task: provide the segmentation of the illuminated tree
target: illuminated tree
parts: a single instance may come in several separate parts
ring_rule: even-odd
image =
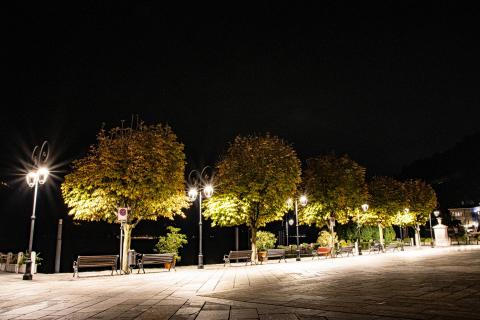
[[[304,185],[309,198],[309,205],[302,209],[299,219],[302,223],[310,225],[315,224],[318,228],[328,223],[330,217],[334,216],[336,220],[343,224],[348,222],[349,218],[354,217],[355,219],[364,213],[360,206],[367,201],[368,195],[367,186],[365,180],[365,168],[361,166],[346,155],[339,157],[332,155],[326,155],[308,160],[304,176]]]
[[[300,182],[301,164],[293,148],[283,140],[268,135],[262,136],[252,136],[244,137],[238,136],[230,146],[223,158],[217,165],[217,170],[215,181],[217,185],[215,194],[207,201],[204,216],[212,220],[212,225],[227,226],[234,226],[244,224],[249,227],[251,231],[252,259],[256,259],[256,246],[257,230],[268,223],[277,220],[281,220],[288,208],[287,203],[288,198],[293,196]]]
[[[74,219],[92,221],[106,221],[114,224],[117,220],[116,210],[121,207],[128,207],[128,219],[124,225],[125,238],[123,252],[127,253],[130,247],[132,229],[142,220],[155,220],[160,217],[172,218],[176,215],[183,215],[181,209],[189,206],[184,189],[184,179],[185,157],[183,150],[183,144],[179,143],[176,136],[170,127],[159,124],[155,125],[146,125],[140,122],[136,128],[114,128],[107,132],[102,129],[97,136],[97,143],[91,147],[87,156],[73,162],[73,171],[66,176],[61,188],[64,201],[70,209],[69,214],[73,215]],[[122,264],[123,270],[127,270],[127,258],[125,254]]]
[[[418,247],[420,244],[420,225],[424,225],[430,219],[430,215],[437,205],[436,193],[431,186],[420,180],[409,180],[403,183],[404,187],[408,211],[406,214],[409,218],[409,222],[407,225],[413,226],[415,230],[415,241]]]
[[[364,216],[365,220],[365,224],[378,225],[380,237],[380,240],[383,244],[383,227],[390,226],[398,220],[398,213],[402,213],[406,205],[406,201],[404,188],[402,182],[396,180],[390,177],[376,177],[368,183],[368,189],[370,196],[370,208]]]

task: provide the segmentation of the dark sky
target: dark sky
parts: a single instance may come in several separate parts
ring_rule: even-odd
[[[466,135],[478,130],[479,81],[478,10],[453,3],[446,5],[436,2],[404,1],[358,2],[354,5],[342,2],[322,2],[320,6],[280,4],[276,1],[213,7],[197,6],[169,7],[151,2],[126,5],[98,1],[71,3],[62,6],[26,5],[4,8],[2,18],[4,24],[2,41],[4,90],[1,132],[2,150],[1,160],[3,172],[8,171],[36,144],[49,139],[52,152],[60,163],[82,155],[93,141],[103,121],[112,127],[136,114],[148,122],[168,122],[185,145],[190,167],[214,163],[236,134],[271,132],[292,142],[302,159],[331,151],[346,153],[368,168],[369,173],[396,174],[403,165],[450,147]]]

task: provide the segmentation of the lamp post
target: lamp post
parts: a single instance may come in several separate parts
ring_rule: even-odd
[[[200,173],[196,170],[192,171],[189,176],[189,180],[193,183],[189,189],[188,194],[190,201],[194,202],[198,197],[199,215],[199,243],[198,264],[197,269],[204,269],[203,259],[202,244],[202,193],[206,198],[210,198],[213,194],[214,189],[208,178],[205,174],[205,170],[210,167],[204,167]],[[192,181],[191,177],[194,172],[196,175]]]
[[[300,255],[299,240],[299,231],[298,226],[299,228],[298,219],[298,207],[297,198],[295,198],[294,202],[292,199],[288,199],[287,204],[291,207],[293,203],[294,205],[295,216],[296,224],[296,237],[297,247],[296,252],[297,254],[296,261],[301,261]],[[306,206],[307,202],[307,196],[303,195],[299,197],[299,201],[302,206]]]
[[[403,224],[401,220],[400,225],[400,231],[401,247],[401,251],[404,251],[403,234]],[[404,208],[404,213],[407,214],[409,213],[409,208]]]
[[[362,255],[361,242],[361,225],[360,220],[357,216],[357,235],[358,233],[357,240],[357,249],[358,255]],[[366,213],[369,207],[369,205],[365,203],[361,207],[364,213]]]
[[[331,256],[334,257],[334,246],[335,248],[334,234],[335,218],[332,214],[332,216],[330,216],[329,221],[330,222],[329,224],[331,235]]]
[[[32,208],[31,224],[29,240],[28,254],[26,264],[25,272],[23,276],[23,280],[32,280],[32,258],[33,242],[34,228],[36,208],[38,185],[43,185],[46,181],[49,174],[49,170],[44,166],[46,161],[48,157],[48,146],[47,141],[44,141],[41,148],[35,147],[32,153],[32,158],[34,166],[32,171],[29,172],[26,176],[26,180],[29,187],[34,189],[33,210]]]

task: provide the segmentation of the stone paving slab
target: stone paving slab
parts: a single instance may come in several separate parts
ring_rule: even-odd
[[[168,272],[162,269],[148,269],[146,274],[115,275],[110,277],[110,272],[80,272],[80,278],[72,278],[70,274],[36,274],[33,281],[22,281],[22,275],[0,272],[0,319],[171,319],[175,320],[200,319],[357,319],[479,319],[480,295],[480,246],[472,245],[447,248],[410,248],[403,252],[396,252],[330,259],[313,260],[305,257],[300,263],[292,259],[285,263],[274,262],[246,267],[242,264],[232,264],[231,268],[220,265],[207,265],[204,270],[199,270],[194,266],[178,267],[176,272]]]

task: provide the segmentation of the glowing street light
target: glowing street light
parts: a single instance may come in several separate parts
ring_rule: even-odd
[[[209,198],[213,195],[214,189],[212,185],[208,180],[208,178],[205,173],[205,170],[210,167],[204,167],[200,173],[196,170],[192,171],[189,176],[189,180],[192,180],[191,177],[193,173],[197,176],[193,177],[192,186],[188,191],[188,196],[190,201],[193,202],[198,198],[199,210],[199,242],[198,265],[198,269],[203,269],[204,267],[203,261],[202,242],[202,193],[205,198]]]
[[[293,199],[289,198],[287,201],[287,205],[291,208],[293,204],[294,206],[296,225],[296,236],[297,248],[296,252],[297,254],[296,261],[301,261],[300,254],[299,240],[298,217],[298,207],[297,198]],[[298,200],[302,206],[306,206],[308,201],[307,197],[305,195],[301,195]],[[291,219],[289,222],[290,223]]]
[[[44,185],[49,175],[49,170],[45,167],[43,165],[48,158],[48,146],[47,141],[44,141],[40,149],[36,146],[33,151],[32,155],[32,159],[34,164],[34,170],[30,171],[26,176],[26,180],[29,187],[34,189],[33,210],[32,208],[31,224],[29,240],[29,246],[28,248],[25,272],[23,276],[23,280],[32,280],[32,257],[34,228],[36,208],[37,197],[38,189],[38,185]]]

